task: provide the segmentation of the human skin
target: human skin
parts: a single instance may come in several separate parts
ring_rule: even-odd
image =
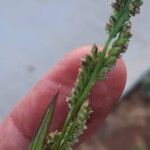
[[[54,118],[52,123],[50,127],[50,132],[57,129],[61,129],[62,126],[68,111],[66,100],[66,96],[68,96],[72,88],[76,78],[78,71],[78,69],[81,63],[81,58],[86,54],[90,52],[92,46],[84,46],[86,47],[79,48],[74,50],[69,53],[50,70],[15,106],[4,120],[0,123],[0,150],[27,150],[29,145],[36,130],[39,126],[39,124],[47,106],[57,89],[61,84],[59,96],[56,109],[54,114]],[[88,128],[81,137],[79,144],[89,138],[94,131],[101,125],[105,118],[108,114],[113,106],[117,101],[121,94],[124,88],[126,81],[126,69],[123,62],[120,58],[117,62],[117,64],[109,74],[107,79],[103,81],[99,81],[95,84],[90,93],[89,100],[90,98],[90,105],[93,111],[90,119],[88,122]]]

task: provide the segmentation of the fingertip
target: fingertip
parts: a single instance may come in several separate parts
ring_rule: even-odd
[[[29,141],[32,137],[40,122],[46,107],[58,86],[61,85],[59,98],[53,123],[51,129],[59,129],[62,125],[67,114],[66,96],[68,96],[70,92],[75,80],[78,73],[78,69],[81,63],[81,59],[84,55],[89,53],[91,49],[91,46],[84,46],[86,47],[79,48],[74,50],[65,56],[62,60],[58,62],[58,64],[41,79],[23,99],[17,105],[10,114],[8,118],[11,118],[14,123],[12,128],[6,132],[12,134],[15,128],[20,135],[21,132],[24,140],[20,141],[20,145],[24,143],[25,140]],[[99,125],[104,119],[111,107],[116,101],[116,100],[120,95],[125,85],[126,79],[126,71],[125,66],[122,60],[118,60],[116,67],[108,74],[108,80],[98,82],[93,88],[91,92],[90,99],[92,108],[94,111],[88,125],[88,129],[85,133],[83,139],[87,138]],[[18,138],[14,137],[11,142],[11,144],[15,142]],[[9,122],[7,121],[4,123],[9,124]],[[8,136],[9,140],[12,139]],[[26,147],[26,143],[23,145]],[[15,147],[19,147],[19,144]],[[61,118],[60,116],[61,113]]]
[[[99,81],[97,82],[93,88],[91,93],[92,105],[94,107],[103,107],[107,105],[112,105],[118,98],[121,95],[126,83],[127,76],[126,67],[122,59],[119,59],[116,64],[114,68],[109,72],[105,80]],[[102,100],[99,99],[104,99],[104,101]]]
[[[92,89],[90,95],[90,104],[92,108],[93,112],[89,121],[88,122],[88,128],[81,137],[81,142],[84,141],[98,128],[105,118],[110,111],[113,105],[117,102],[123,91],[126,83],[127,75],[126,67],[124,63],[123,59],[119,59],[116,64],[116,65],[108,74],[108,76],[106,80],[100,81],[97,82]]]

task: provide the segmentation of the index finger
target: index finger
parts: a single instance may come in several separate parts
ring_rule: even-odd
[[[62,85],[60,89],[60,93],[59,98],[53,120],[50,130],[61,129],[62,126],[68,111],[65,97],[69,95],[69,94],[76,78],[80,64],[81,57],[90,52],[91,47],[84,47],[75,50],[65,56],[63,60],[62,60],[36,84],[28,94],[17,104],[9,115],[3,123],[0,132],[0,149],[10,150],[14,150],[18,148],[21,150],[26,150],[36,130],[39,125],[41,118],[53,94],[60,84]],[[104,119],[109,111],[110,111],[111,107],[116,101],[120,95],[124,87],[126,80],[126,73],[124,63],[119,59],[115,68],[109,74],[107,80],[98,82],[93,88],[90,97],[90,104],[94,112],[93,113],[91,118],[88,123],[88,130],[85,131],[81,138],[81,141],[85,140],[101,123]]]

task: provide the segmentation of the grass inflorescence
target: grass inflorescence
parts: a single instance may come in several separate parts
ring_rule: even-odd
[[[140,12],[140,7],[144,2],[141,0],[117,0],[112,3],[113,12],[110,17],[109,21],[106,25],[106,30],[108,34],[108,37],[105,43],[102,51],[100,51],[98,47],[94,44],[91,51],[91,54],[85,56],[82,60],[81,66],[79,69],[79,73],[71,93],[69,97],[66,98],[68,105],[68,109],[69,111],[61,131],[56,131],[49,133],[45,139],[45,143],[41,149],[50,150],[71,150],[73,145],[79,141],[80,136],[87,127],[86,126],[88,120],[92,111],[89,104],[88,96],[93,85],[99,80],[103,80],[107,77],[107,73],[111,70],[116,63],[117,59],[121,56],[121,54],[125,52],[128,46],[128,44],[132,35],[131,32],[131,17],[134,16]]]

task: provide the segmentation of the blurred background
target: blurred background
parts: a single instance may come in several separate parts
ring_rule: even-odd
[[[110,0],[82,0],[78,1],[70,0],[20,0],[0,0],[0,121],[8,113],[13,105],[19,100],[21,96],[25,94],[37,80],[53,66],[61,57],[72,49],[85,45],[93,44],[94,43],[102,45],[105,41],[107,37],[105,30],[105,24],[111,12],[110,6],[111,2]],[[133,19],[133,30],[134,35],[132,39],[127,53],[123,56],[127,66],[128,76],[127,84],[121,101],[115,108],[95,135],[87,142],[81,145],[80,150],[139,150],[146,150],[150,149],[150,122],[150,42],[150,17],[149,0],[143,0],[145,2],[140,15]]]

